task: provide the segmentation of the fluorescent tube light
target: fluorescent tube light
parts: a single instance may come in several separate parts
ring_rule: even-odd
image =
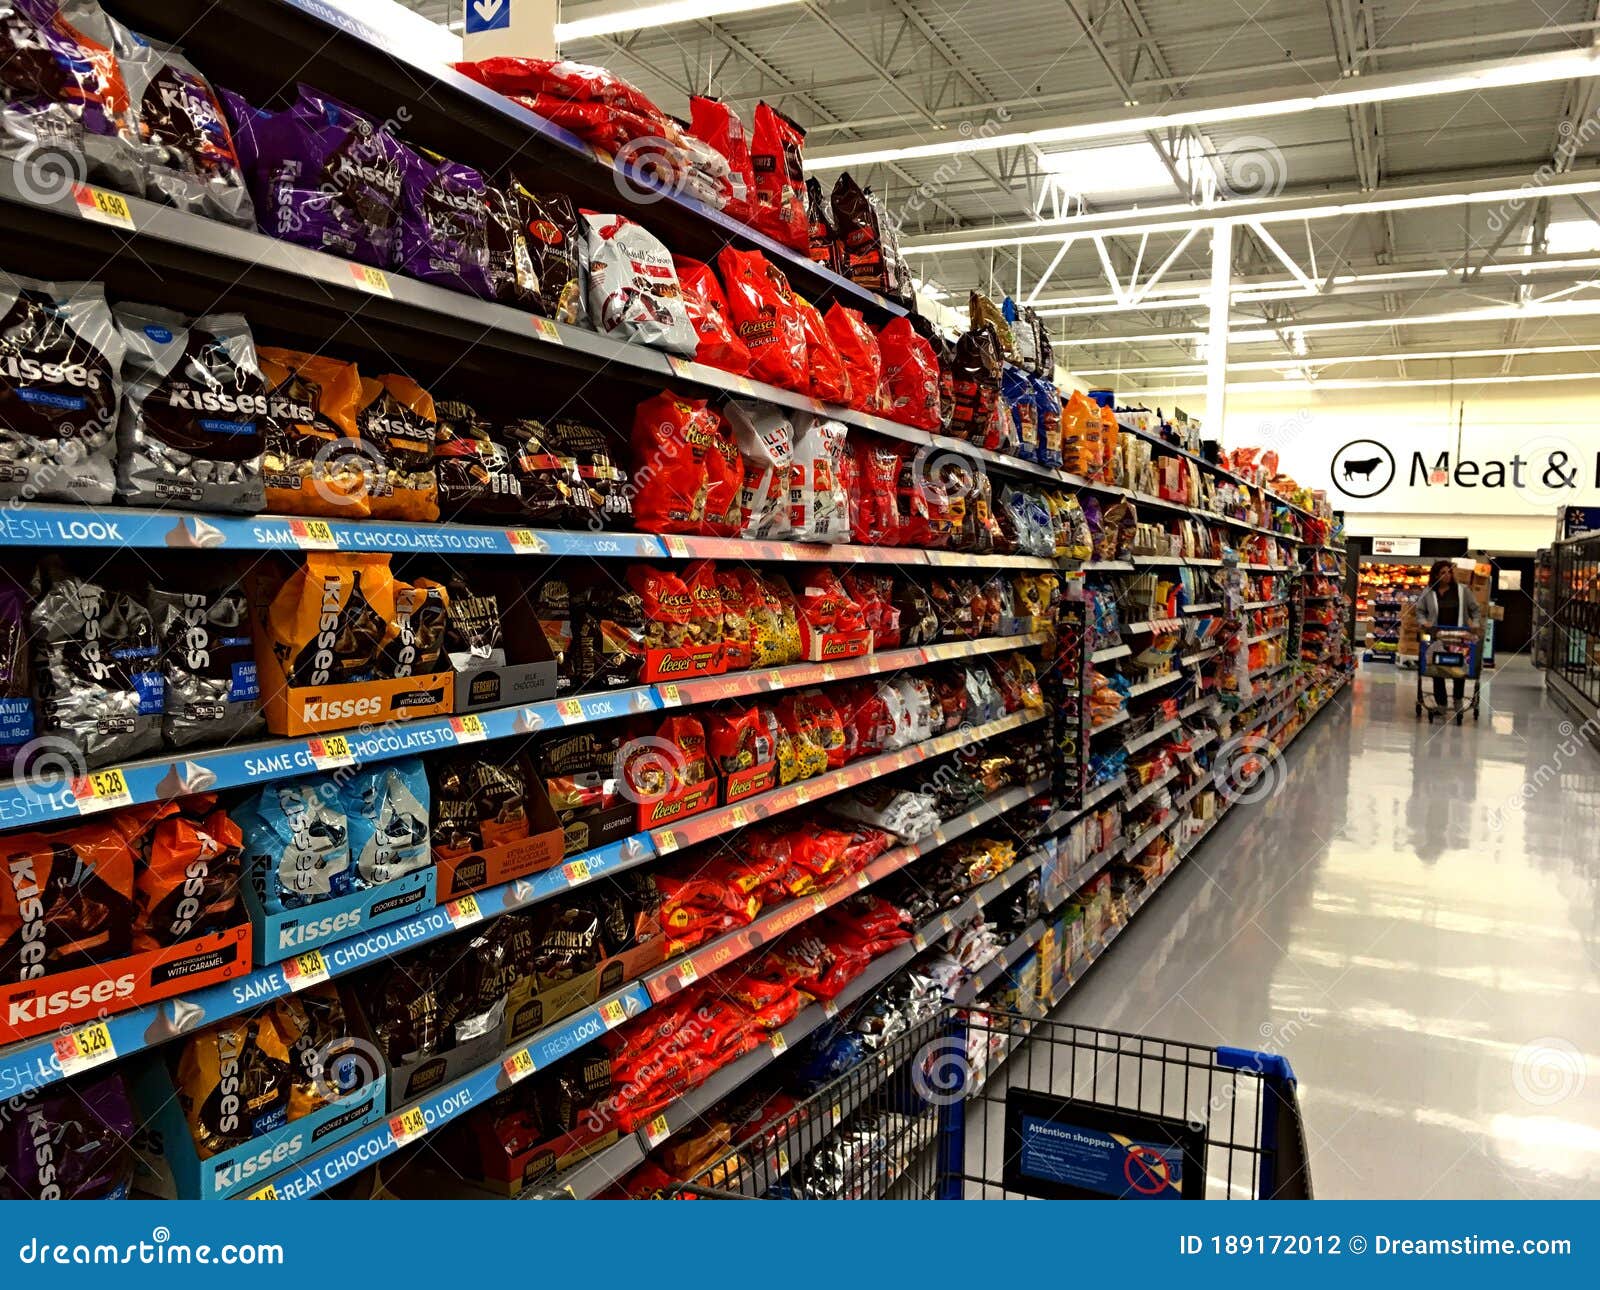
[[[558,46],[585,39],[747,13],[799,3],[801,0],[666,0],[662,3],[621,6],[555,24],[555,38]]]

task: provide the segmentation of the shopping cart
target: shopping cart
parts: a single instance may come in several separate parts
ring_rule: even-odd
[[[1311,1184],[1294,1075],[1283,1057],[1244,1049],[1210,1048],[988,1010],[950,1009],[880,1044],[863,1062],[782,1113],[717,1158],[671,1195],[709,1198],[974,1199],[1027,1197],[1144,1199],[1311,1198]]]
[[[1454,628],[1439,628],[1420,636],[1417,676],[1416,716],[1419,721],[1426,712],[1430,725],[1437,719],[1449,720],[1452,715],[1460,726],[1467,711],[1471,710],[1475,723],[1480,718],[1481,643],[1474,631]],[[1471,679],[1471,698],[1442,707],[1434,701],[1424,682],[1436,677],[1452,680]]]

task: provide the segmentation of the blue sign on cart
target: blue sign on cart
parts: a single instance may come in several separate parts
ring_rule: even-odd
[[[1200,1199],[1205,1195],[1204,1132],[1184,1122],[1013,1088],[1006,1099],[1004,1188],[1020,1194],[1051,1199],[1096,1198],[1147,1200]]]

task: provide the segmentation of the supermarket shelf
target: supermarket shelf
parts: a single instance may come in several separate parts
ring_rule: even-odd
[[[1212,730],[1206,730],[1189,740],[1190,746],[1189,752],[1183,755],[1186,760],[1192,760],[1195,754],[1208,745],[1217,738],[1217,733]]]
[[[1098,735],[1129,720],[1130,715],[1125,707],[1117,713],[1114,717],[1090,727],[1089,732],[1091,737]]]
[[[1116,421],[1122,431],[1143,439],[1165,451],[1192,461],[1211,474],[1250,489],[1255,489],[1271,500],[1271,504],[1284,507],[1303,518],[1316,520],[1320,517],[1266,490],[1262,485],[1249,481],[1195,453],[1171,443],[1157,434],[1141,428],[1119,416]],[[1298,540],[1295,536],[1264,528],[1257,531],[1292,541]]]
[[[15,503],[0,514],[0,547],[74,547],[190,551],[325,551],[488,556],[587,557],[597,559],[736,559],[747,562],[823,562],[835,565],[867,563],[903,566],[948,566],[1048,570],[1056,568],[1054,560],[1028,555],[990,555],[905,548],[615,532],[572,531],[481,522],[408,523],[364,519],[324,520],[274,515],[224,515],[170,508],[94,507],[71,504]]]
[[[508,1049],[494,1062],[396,1111],[387,1121],[330,1144],[264,1184],[250,1199],[302,1199],[327,1189],[342,1177],[342,1162],[358,1160],[364,1165],[388,1156],[414,1138],[396,1139],[394,1128],[412,1111],[420,1112],[429,1133],[532,1074],[669,997],[678,988],[698,978],[698,964],[714,946],[704,946],[623,987],[575,1016],[558,1022]],[[930,840],[883,855],[854,881],[847,880],[809,898],[788,902],[757,921],[763,934],[719,948],[714,969],[719,970],[890,873],[895,872],[938,845]],[[830,1017],[838,1010],[836,1005],[820,1010]]]
[[[1250,611],[1281,606],[1286,606],[1288,602],[1287,598],[1280,598],[1242,603],[1239,607],[1241,611]]]
[[[1174,808],[1181,812],[1197,797],[1204,791],[1213,786],[1213,775],[1208,772],[1199,777],[1196,783],[1186,790],[1174,800]]]
[[[938,939],[974,917],[983,907],[1043,867],[1043,855],[1036,850],[969,895],[955,908],[923,924],[909,942],[874,960],[867,970],[828,1004],[813,1004],[759,1048],[723,1068],[668,1107],[656,1121],[596,1153],[556,1179],[526,1194],[525,1198],[591,1198],[638,1164],[658,1145],[699,1122],[701,1116],[831,1019],[874,991]],[[770,1180],[787,1172],[798,1132],[769,1148],[764,1176]],[[847,1118],[872,1090],[855,1081],[854,1098],[841,1098],[823,1119],[825,1133]],[[846,882],[843,895],[853,894],[857,886]],[[813,1135],[817,1132],[816,1121],[804,1126]]]
[[[1179,713],[1180,718],[1186,719],[1208,709],[1213,708],[1218,696],[1214,693],[1208,693],[1181,709]]]
[[[1135,566],[1131,561],[1111,560],[1105,561],[1092,561],[1084,562],[1081,566],[1082,571],[1089,572],[1134,572]]]
[[[1184,667],[1192,667],[1211,658],[1220,652],[1221,646],[1214,646],[1180,657],[1179,664]]]
[[[1125,811],[1130,811],[1151,797],[1178,775],[1178,766],[1173,766],[1157,779],[1145,785],[1132,795],[1126,798],[1123,805]]]
[[[1180,619],[1166,618],[1130,622],[1126,622],[1121,625],[1121,630],[1125,633],[1156,633],[1181,630],[1183,624]]]
[[[1134,564],[1141,567],[1148,566],[1186,566],[1189,562],[1185,557],[1166,555],[1151,555],[1134,553],[1131,558]]]
[[[1055,834],[1064,829],[1108,798],[1121,791],[1126,781],[1124,776],[1119,776],[1087,791],[1081,805],[1075,808],[1059,809],[1053,812],[1044,826],[1044,834]]]
[[[1313,601],[1327,601],[1336,600],[1341,598],[1338,593],[1329,593],[1331,594],[1313,595],[1307,595],[1303,598],[1308,602]]]
[[[1290,567],[1285,565],[1276,565],[1265,563],[1241,563],[1238,567],[1244,570],[1254,572],[1263,572],[1284,573],[1291,572]]]
[[[1165,735],[1180,728],[1181,721],[1175,718],[1161,723],[1152,729],[1125,742],[1124,747],[1126,752],[1131,753],[1151,744]]]
[[[1203,602],[1183,606],[1181,612],[1186,613],[1199,613],[1219,610],[1223,607],[1221,602]]]
[[[1160,836],[1172,828],[1182,817],[1182,812],[1173,810],[1165,820],[1145,830],[1127,844],[1123,853],[1126,858],[1132,859],[1139,855]]]
[[[1261,634],[1248,637],[1244,639],[1243,644],[1247,646],[1262,642],[1284,634],[1289,630],[1286,625]]]
[[[1187,557],[1186,563],[1191,567],[1204,568],[1221,568],[1224,562],[1221,558],[1194,557]]]
[[[1032,951],[1046,931],[1046,923],[1041,919],[1031,924],[1026,930],[980,968],[959,987],[952,998],[952,1003],[959,1008],[969,1006],[996,983],[1008,970]]]
[[[1125,698],[1136,698],[1163,688],[1175,682],[1186,679],[1180,671],[1173,671],[1159,677],[1131,686],[1126,693]]]
[[[474,893],[473,903],[450,902],[410,918],[321,948],[327,977],[340,977],[394,954],[432,942],[479,921],[529,907],[593,882],[634,868],[676,848],[662,848],[657,835],[639,834],[569,859],[563,864],[532,876]],[[247,976],[106,1018],[114,1052],[120,1058],[287,994],[307,983],[302,980],[291,984],[282,963],[255,970]],[[21,1041],[0,1051],[0,1085],[17,1094],[63,1079],[52,1036]],[[1023,789],[1014,789],[946,823],[931,838],[946,841],[1026,801],[1048,786],[1043,781]],[[974,743],[1013,726],[1008,718],[970,731]],[[887,757],[892,761],[930,746],[921,745]],[[860,783],[887,772],[880,768],[865,771]],[[879,756],[857,764],[866,768],[885,759]],[[779,812],[770,805],[761,819]],[[797,784],[778,792],[793,794]],[[916,760],[936,754],[924,751]]]
[[[1130,646],[1124,644],[1106,648],[1096,651],[1090,655],[1090,663],[1096,663],[1107,662],[1118,658],[1130,656],[1133,652]]]
[[[633,687],[457,716],[424,719],[309,738],[259,740],[216,749],[174,750],[117,765],[128,788],[123,805],[155,802],[194,793],[271,782],[344,767],[382,762],[454,746],[519,737],[744,695],[797,688],[1040,644],[1043,634],[1025,634],[887,651],[833,664],[798,664],[736,673],[696,681]],[[87,796],[81,804],[68,783],[15,782],[0,788],[0,819],[9,828],[74,817],[99,808],[97,800]]]

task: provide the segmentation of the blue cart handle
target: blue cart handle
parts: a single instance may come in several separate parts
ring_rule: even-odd
[[[1297,1081],[1288,1059],[1282,1055],[1241,1048],[1220,1047],[1214,1050],[1218,1064],[1227,1069],[1253,1070],[1268,1078],[1279,1080],[1292,1084]]]

